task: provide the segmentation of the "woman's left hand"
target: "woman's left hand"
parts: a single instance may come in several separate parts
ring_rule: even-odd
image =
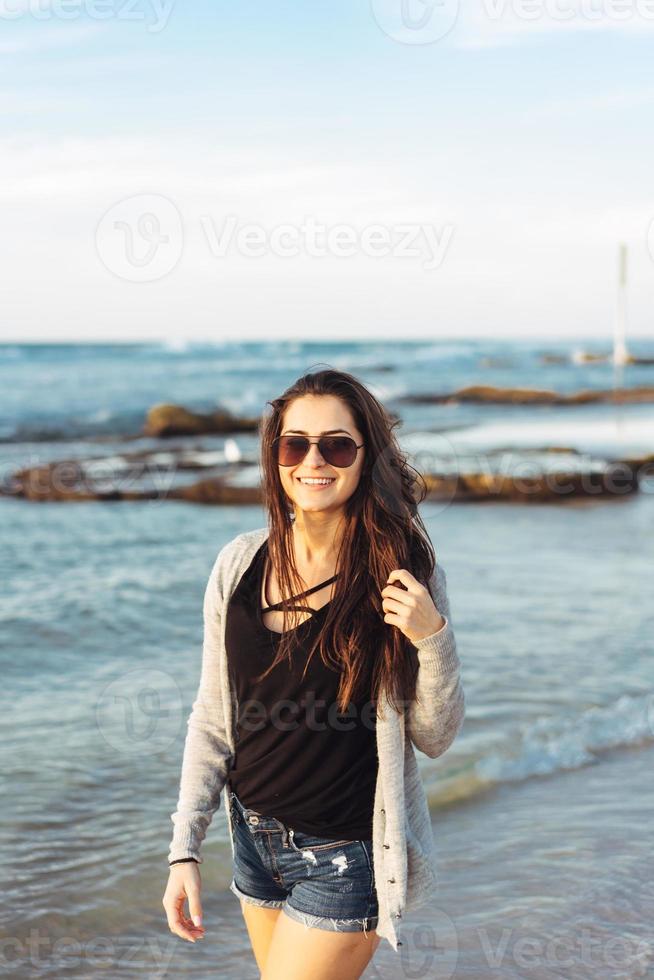
[[[389,584],[381,591],[385,622],[398,627],[409,640],[414,644],[440,630],[446,622],[438,611],[428,589],[423,585],[406,569],[397,569],[390,572],[387,582],[400,581],[407,588],[403,588]]]

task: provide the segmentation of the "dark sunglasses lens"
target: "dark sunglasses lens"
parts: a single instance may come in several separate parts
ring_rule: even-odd
[[[339,468],[347,467],[353,464],[356,457],[356,446],[353,440],[348,437],[323,437],[319,443],[319,447],[321,454],[327,463]]]
[[[348,467],[353,463],[356,457],[357,448],[355,442],[348,437],[322,437],[318,443],[320,452],[327,463],[340,468]],[[282,436],[277,441],[277,461],[280,466],[295,466],[302,462],[309,450],[310,443],[307,438],[299,436]]]
[[[282,436],[277,441],[277,460],[280,465],[287,466],[294,466],[299,464],[307,453],[309,447],[309,443],[308,439],[298,436]]]

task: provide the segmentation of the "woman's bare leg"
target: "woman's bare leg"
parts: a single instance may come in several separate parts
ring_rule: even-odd
[[[266,964],[269,948],[277,920],[282,909],[260,907],[241,899],[241,907],[255,958],[259,969],[262,974]]]
[[[277,920],[268,950],[268,957],[260,980],[358,980],[370,961],[380,941],[374,930],[355,932],[332,931],[309,927],[282,913]]]

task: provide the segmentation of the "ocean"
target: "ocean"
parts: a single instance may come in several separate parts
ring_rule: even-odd
[[[463,729],[448,753],[436,760],[418,756],[431,810],[442,880],[436,908],[418,912],[402,960],[383,943],[365,977],[624,978],[654,976],[654,890],[651,871],[654,740],[654,480],[648,479],[636,494],[550,503],[422,502],[420,511],[446,575],[468,709]],[[200,675],[203,589],[218,549],[238,533],[267,523],[260,505],[201,506],[178,500],[31,502],[8,493],[0,498],[2,534],[1,664],[6,706],[0,718],[2,890],[0,972],[11,977],[257,977],[237,899],[228,890],[231,859],[222,802],[204,844],[202,869],[206,938],[194,946],[169,933],[162,905],[186,723]],[[582,361],[584,342],[448,340],[407,343],[190,343],[0,345],[0,456],[3,485],[22,466],[86,456],[118,457],[125,450],[166,448],[162,441],[140,436],[147,410],[158,402],[174,402],[202,412],[221,406],[238,415],[260,416],[270,400],[306,370],[329,366],[355,373],[403,420],[397,438],[422,466],[455,456],[468,466],[509,451],[513,467],[562,447],[585,461],[654,454],[654,404],[535,405],[475,403],[404,403],[405,395],[448,393],[472,384],[564,392],[654,385],[654,365],[623,366]],[[229,436],[256,474],[257,434]],[[184,440],[209,452],[223,452],[224,435]],[[652,358],[654,345],[642,342],[634,352]]]

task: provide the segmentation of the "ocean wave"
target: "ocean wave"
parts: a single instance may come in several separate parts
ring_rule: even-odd
[[[506,744],[498,750],[476,759],[471,759],[438,777],[435,785],[426,787],[430,808],[435,809],[454,802],[468,799],[499,785],[581,768],[599,761],[602,755],[614,749],[654,743],[654,691],[641,695],[623,695],[616,701],[603,706],[593,706],[572,717],[568,716],[542,718],[524,727],[517,737],[507,738]]]
[[[16,346],[0,345],[0,360],[13,360],[23,358],[23,348]]]
[[[478,352],[478,344],[475,340],[472,339],[453,343],[447,341],[417,345],[411,352],[412,357],[420,364],[431,361],[444,361],[475,356]]]
[[[144,416],[142,412],[121,412],[103,408],[92,412],[86,417],[62,417],[58,419],[34,419],[13,424],[8,420],[0,420],[0,443],[19,443],[71,441],[99,436],[115,435],[119,437],[138,435],[142,429]]]

